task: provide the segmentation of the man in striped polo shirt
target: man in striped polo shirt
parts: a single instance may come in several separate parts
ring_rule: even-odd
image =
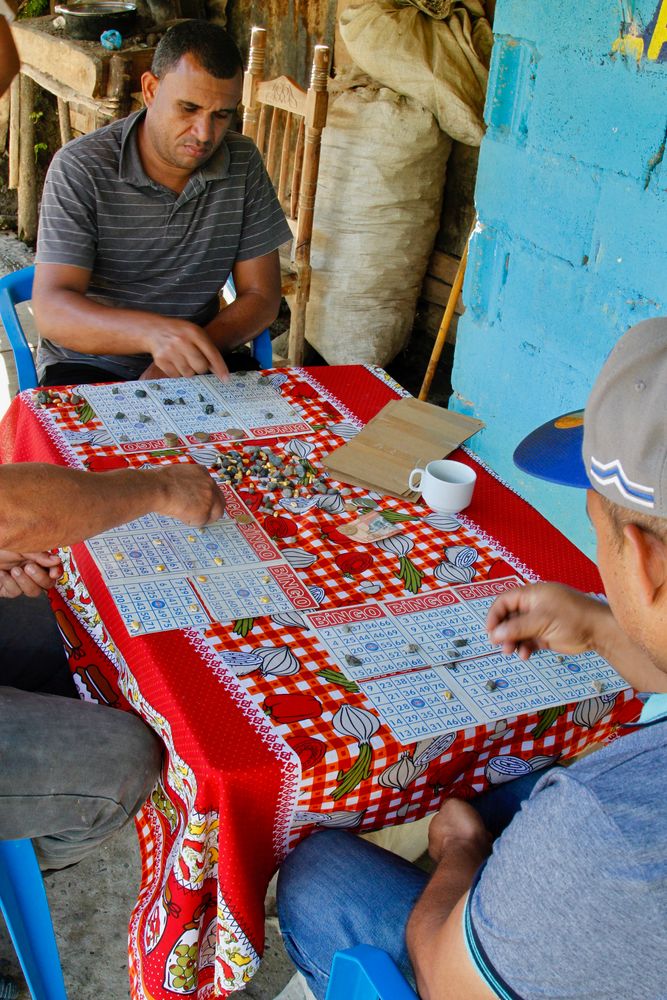
[[[54,157],[47,175],[41,205],[33,302],[41,340],[37,363],[43,385],[189,375],[210,371],[225,378],[229,367],[248,367],[230,352],[251,340],[275,318],[280,302],[278,247],[292,237],[255,143],[230,129],[242,94],[242,60],[236,45],[222,28],[204,21],[184,21],[168,30],[157,47],[151,70],[141,77],[145,109],[68,143]],[[219,291],[232,273],[237,299],[223,311],[219,310]]]

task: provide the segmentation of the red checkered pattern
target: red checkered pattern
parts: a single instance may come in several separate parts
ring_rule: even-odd
[[[71,606],[60,604],[85,651],[84,666],[74,663],[84,687],[100,689],[99,675],[122,673],[132,705],[158,730],[169,748],[172,784],[163,779],[162,795],[147,803],[137,821],[143,864],[142,889],[130,923],[131,997],[164,1000],[187,994],[201,1000],[210,995],[215,967],[217,996],[242,987],[254,970],[263,937],[263,897],[271,871],[286,849],[319,825],[345,825],[366,831],[418,818],[436,809],[444,796],[473,797],[498,778],[493,758],[511,756],[534,769],[556,757],[570,758],[591,744],[616,737],[620,723],[637,718],[640,705],[630,692],[623,692],[596,723],[575,715],[575,709],[521,717],[457,733],[452,742],[429,755],[430,740],[405,749],[382,724],[370,739],[370,768],[345,795],[339,795],[339,780],[359,759],[360,743],[335,731],[331,719],[343,705],[371,712],[360,692],[319,676],[322,669],[335,667],[312,633],[296,626],[282,627],[267,617],[242,624],[213,626],[201,643],[178,632],[128,639],[105,585],[85,548],[75,549],[80,577],[69,582],[86,619]],[[411,546],[406,555],[421,576],[419,593],[443,586],[433,574],[447,547],[470,546],[477,551],[474,580],[507,575],[544,576],[596,591],[601,587],[593,566],[546,522],[483,467],[464,455],[478,470],[478,485],[464,524],[446,533],[427,524],[424,507],[381,497],[379,507],[415,518],[401,524],[401,535]],[[368,495],[364,490],[345,487],[346,511],[334,515],[316,507],[297,517],[276,506],[281,521],[278,548],[304,550],[314,561],[297,572],[306,584],[323,590],[322,608],[407,596],[398,556],[375,545],[358,546],[336,530],[357,515],[352,502]],[[4,461],[73,461],[95,468],[195,461],[183,452],[121,456],[116,448],[81,438],[102,429],[95,417],[83,426],[66,392],[37,411],[33,392],[15,400],[0,428],[0,453]],[[287,372],[281,391],[313,426],[313,434],[297,440],[312,448],[307,459],[320,475],[323,457],[349,436],[351,425],[367,419],[396,393],[382,373],[354,366]],[[296,674],[263,676],[256,668],[235,680],[220,657],[230,651],[250,653],[260,647],[287,647],[300,664]],[[114,666],[97,646],[90,626],[96,607],[123,660]],[[306,707],[287,723],[264,715],[265,701],[283,695]],[[414,769],[407,779],[379,782],[380,776],[400,761]],[[207,445],[196,453],[205,464],[233,445]],[[302,762],[300,785],[294,785],[295,763],[283,740],[292,746]],[[286,455],[286,441],[273,441],[272,450]],[[197,985],[188,970],[199,962]],[[282,532],[292,520],[294,537]],[[372,596],[360,584],[379,587]],[[246,478],[242,490],[258,487]]]

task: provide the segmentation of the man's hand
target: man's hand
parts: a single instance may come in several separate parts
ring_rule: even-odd
[[[429,855],[436,864],[440,863],[447,851],[453,846],[463,849],[467,848],[479,858],[480,863],[490,853],[492,841],[491,835],[485,826],[477,811],[467,802],[454,798],[446,800],[430,823],[428,834],[429,843],[428,847]]]
[[[161,477],[164,492],[164,500],[157,509],[162,513],[176,518],[187,524],[199,527],[212,523],[222,517],[225,511],[225,504],[223,496],[217,484],[205,469],[198,465],[179,464],[161,468],[155,472],[147,472],[146,475]]]
[[[168,377],[190,376],[211,372],[225,382],[229,376],[229,371],[218,349],[213,343],[204,329],[188,321],[154,315],[145,339],[147,351],[152,355],[155,365],[162,375]],[[149,375],[152,365],[142,377],[154,377]]]
[[[36,597],[52,587],[62,574],[62,566],[59,556],[46,552],[18,553],[0,549],[0,597],[11,598],[21,596]]]
[[[576,654],[599,648],[601,638],[604,632],[617,628],[607,605],[570,588],[554,583],[541,583],[518,588],[502,594],[489,609],[487,627],[491,642],[500,645],[506,655],[516,650],[522,659],[527,659],[536,649],[547,649],[567,654]]]

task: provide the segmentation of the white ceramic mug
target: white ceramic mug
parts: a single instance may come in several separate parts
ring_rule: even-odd
[[[446,459],[433,461],[427,464],[425,468],[414,468],[410,474],[408,482],[410,489],[421,493],[426,504],[436,513],[456,513],[466,508],[471,501],[476,480],[476,474],[470,467],[460,462]]]

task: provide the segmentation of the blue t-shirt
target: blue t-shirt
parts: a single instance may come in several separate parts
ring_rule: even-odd
[[[498,997],[525,1000],[667,1000],[667,695],[651,697],[641,719],[651,723],[632,730],[600,751],[567,768],[555,768],[543,777],[497,843],[470,892],[464,916],[464,931],[470,955],[482,977]]]

